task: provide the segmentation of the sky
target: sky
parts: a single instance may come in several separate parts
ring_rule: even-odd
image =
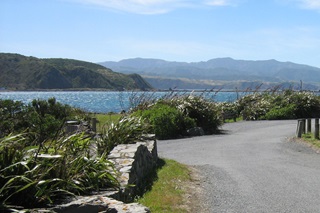
[[[266,60],[273,59],[284,62],[288,61],[320,67],[320,0],[0,0],[0,52],[7,53],[14,53],[41,58],[66,58],[82,60],[92,62],[117,61],[124,59],[140,57],[162,59],[170,61],[191,62],[206,61],[215,58],[229,57],[241,60]]]

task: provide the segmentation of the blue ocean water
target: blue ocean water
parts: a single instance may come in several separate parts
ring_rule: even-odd
[[[41,99],[46,100],[50,98],[55,97],[57,101],[66,104],[79,108],[89,112],[103,113],[114,112],[119,112],[123,110],[127,111],[135,103],[142,99],[160,98],[165,96],[169,94],[169,92],[120,92],[98,91],[45,91],[37,92],[39,91],[25,92],[26,91],[20,92],[0,92],[0,99],[9,99],[17,101],[21,101],[25,103],[30,103],[34,99]],[[229,101],[227,102],[233,101],[237,98],[237,94],[234,92],[220,92],[216,93],[210,92],[212,93],[205,93],[206,97],[215,101],[220,102]],[[198,92],[194,92],[195,95],[203,93]]]

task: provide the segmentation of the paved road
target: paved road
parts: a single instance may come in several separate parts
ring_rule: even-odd
[[[184,139],[158,141],[158,152],[161,157],[173,159],[186,164],[197,166],[202,176],[201,182],[204,189],[204,204],[210,208],[209,212],[223,212],[248,213],[273,212],[282,213],[309,212],[320,213],[320,155],[303,143],[291,142],[287,139],[295,135],[296,121],[256,121],[254,122],[241,122],[223,125],[224,135],[207,136]]]

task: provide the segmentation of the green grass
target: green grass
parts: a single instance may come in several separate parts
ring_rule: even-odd
[[[225,121],[223,122],[228,123],[234,123],[234,119],[225,119]],[[236,122],[243,121],[242,115],[241,117],[237,117],[236,120]]]
[[[159,213],[165,212],[168,213],[184,213],[188,212],[184,204],[184,196],[186,192],[186,186],[191,179],[189,169],[184,165],[172,160],[164,159],[164,164],[157,172],[157,180],[153,184],[151,190],[145,193],[143,197],[136,201],[146,206],[152,211],[150,212]]]
[[[108,125],[109,125],[113,122],[117,122],[123,116],[120,114],[115,114],[109,113],[107,114],[92,114],[92,118],[93,117],[97,118],[98,121],[97,126],[97,132],[103,132],[104,128]]]
[[[306,133],[308,134],[304,134],[302,135],[302,139],[307,142],[318,148],[320,148],[320,140],[314,138],[314,134],[312,133]]]

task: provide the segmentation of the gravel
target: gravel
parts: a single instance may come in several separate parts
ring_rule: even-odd
[[[196,168],[200,173],[201,178],[200,183],[202,190],[202,203],[203,209],[209,209],[209,212],[235,212],[239,213],[260,212],[320,212],[320,155],[306,144],[294,142],[290,139],[295,136],[297,121],[291,120],[287,121],[267,121],[241,122],[226,124],[222,127],[224,134],[173,140],[166,140],[158,141],[158,152],[161,157],[173,159]]]

